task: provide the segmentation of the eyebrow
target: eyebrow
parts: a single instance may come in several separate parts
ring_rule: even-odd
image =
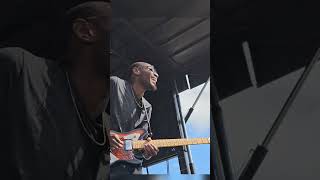
[[[148,65],[145,67],[150,68],[151,68],[155,70],[155,67],[152,65]]]
[[[84,19],[99,19],[97,18],[107,17],[107,18],[110,16],[104,15],[99,15],[95,16],[92,16],[84,17]]]

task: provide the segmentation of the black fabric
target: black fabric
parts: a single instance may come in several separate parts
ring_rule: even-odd
[[[84,132],[78,118],[69,92],[65,74],[61,66],[55,62],[43,58],[37,57],[26,51],[20,48],[5,48],[0,50],[0,88],[1,132],[2,151],[0,156],[3,172],[5,179],[30,180],[58,180],[71,179],[76,180],[107,179],[108,163],[108,155],[106,152],[107,148],[95,145]]]
[[[111,177],[111,180],[113,177],[117,177],[123,175],[130,175],[134,174],[137,175],[142,174],[142,168],[141,166],[137,166],[127,163],[118,163],[116,164],[111,167],[111,171],[112,173],[110,177]]]

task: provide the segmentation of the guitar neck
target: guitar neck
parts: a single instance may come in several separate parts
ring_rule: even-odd
[[[186,145],[206,144],[210,144],[210,139],[208,138],[194,138],[190,139],[166,139],[152,140],[152,144],[156,145],[158,147],[174,147]],[[144,140],[133,141],[133,149],[143,149],[146,141]]]

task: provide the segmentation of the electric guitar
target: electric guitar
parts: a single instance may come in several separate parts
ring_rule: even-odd
[[[116,163],[119,162],[125,162],[133,164],[138,164],[142,163],[142,160],[137,159],[135,156],[135,150],[140,150],[144,148],[144,144],[146,143],[146,140],[142,140],[147,136],[147,131],[143,129],[136,129],[125,133],[120,133],[110,130],[110,134],[117,134],[119,137],[124,143],[124,144],[123,148],[113,149],[111,149],[110,156],[110,164],[111,166]],[[152,140],[151,142],[159,148],[164,147],[174,147],[187,145],[204,144],[210,144],[210,138],[192,138],[190,139],[164,139]]]

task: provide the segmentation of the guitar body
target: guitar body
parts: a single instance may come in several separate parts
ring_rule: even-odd
[[[126,142],[130,142],[139,140],[143,140],[148,134],[146,130],[142,129],[136,129],[125,133],[120,133],[110,130],[110,134],[117,134],[121,140],[125,142],[124,147],[120,149],[111,149],[110,156],[110,166],[111,166],[116,163],[122,162],[126,162],[132,164],[140,164],[143,162],[142,161],[136,158],[135,159],[134,152],[131,148],[126,147]]]

